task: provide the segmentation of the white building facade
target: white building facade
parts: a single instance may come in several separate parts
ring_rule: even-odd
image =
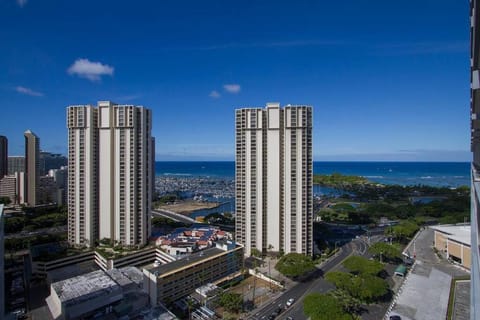
[[[282,109],[278,103],[268,103],[266,108],[246,108],[236,110],[236,240],[245,245],[245,254],[250,255],[253,247],[262,252],[273,251],[286,253],[295,252],[309,255],[313,254],[313,168],[312,145],[312,106],[286,106]]]
[[[151,130],[151,110],[143,107],[128,105],[117,105],[108,101],[100,101],[97,106],[71,106],[67,108],[67,123],[69,130],[68,200],[69,214],[69,240],[72,244],[92,246],[96,240],[107,238],[126,246],[146,245],[151,229],[150,222],[153,176],[153,157]]]

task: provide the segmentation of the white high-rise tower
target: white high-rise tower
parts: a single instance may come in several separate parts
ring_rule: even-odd
[[[245,245],[245,255],[250,255],[253,247],[262,252],[273,251],[289,253],[294,252],[313,255],[313,179],[312,138],[312,106],[286,106],[282,109],[278,103],[268,103],[266,108],[246,108],[236,110],[236,240]]]
[[[93,246],[96,240],[107,238],[127,246],[141,245],[146,244],[151,231],[150,218],[153,179],[151,123],[151,110],[143,107],[128,105],[119,105],[106,101],[100,101],[97,106],[71,106],[67,108],[67,122],[69,130],[69,181],[68,200],[69,222],[69,240],[71,244]]]

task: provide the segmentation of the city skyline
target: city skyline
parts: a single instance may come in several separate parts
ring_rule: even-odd
[[[383,1],[299,2],[292,6],[271,2],[242,4],[213,1],[205,4],[193,2],[131,6],[121,3],[101,2],[66,3],[55,1],[46,3],[10,0],[0,3],[1,36],[6,49],[0,53],[0,67],[7,72],[0,74],[0,100],[3,106],[0,121],[0,134],[9,137],[9,155],[20,155],[23,149],[22,132],[30,127],[41,137],[44,150],[66,154],[65,107],[73,103],[92,103],[101,99],[108,99],[120,104],[143,104],[152,107],[157,160],[234,160],[234,109],[257,105],[258,101],[278,101],[316,106],[313,122],[314,160],[469,161],[469,91],[469,35],[468,2],[422,1],[398,6]]]

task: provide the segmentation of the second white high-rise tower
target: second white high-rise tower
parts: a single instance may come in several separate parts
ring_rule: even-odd
[[[313,207],[312,110],[311,106],[286,106],[282,109],[278,103],[268,103],[266,108],[246,108],[236,110],[236,240],[245,245],[245,253],[249,256],[254,248],[264,253],[268,251],[304,253],[302,254],[313,255],[313,227],[312,223]]]

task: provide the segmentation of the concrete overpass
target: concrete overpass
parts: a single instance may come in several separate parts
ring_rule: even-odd
[[[173,220],[177,222],[181,222],[187,224],[197,223],[199,221],[194,220],[194,219],[184,215],[170,211],[161,209],[155,209],[157,210],[152,210],[151,214],[155,216],[158,216],[168,218]]]

